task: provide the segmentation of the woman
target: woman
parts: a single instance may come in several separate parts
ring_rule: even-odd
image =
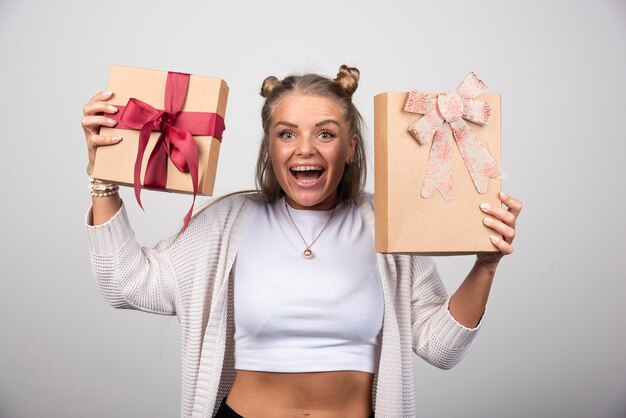
[[[522,204],[509,196],[500,196],[507,209],[483,205],[486,225],[503,236],[504,240],[492,239],[500,253],[479,256],[466,279],[449,300],[433,261],[429,257],[376,254],[373,246],[373,197],[363,192],[366,165],[361,132],[362,118],[350,100],[360,77],[357,69],[342,66],[335,81],[314,74],[265,79],[261,93],[266,100],[262,112],[264,135],[257,164],[257,183],[261,193],[230,195],[201,211],[182,234],[161,243],[153,249],[142,249],[136,242],[115,186],[92,181],[93,204],[88,219],[93,269],[102,292],[113,306],[179,316],[182,344],[182,416],[255,417],[371,417],[415,417],[412,352],[438,367],[449,368],[458,362],[474,337],[480,323],[498,262],[504,254],[511,253],[516,219]],[[111,93],[99,93],[84,108],[83,126],[91,165],[97,148],[120,141],[98,135],[100,126],[115,126],[106,115],[117,110],[107,103]]]

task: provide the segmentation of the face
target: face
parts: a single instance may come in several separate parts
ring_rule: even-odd
[[[269,137],[269,150],[275,175],[286,196],[287,203],[297,209],[326,210],[332,209],[337,204],[337,187],[343,175],[346,163],[350,162],[354,154],[357,138],[350,135],[350,129],[339,106],[330,98],[292,93],[288,93],[277,106],[270,122]]]

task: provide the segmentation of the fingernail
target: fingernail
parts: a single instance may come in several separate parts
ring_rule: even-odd
[[[492,242],[494,243],[498,243],[500,240],[499,238],[494,235],[490,235],[489,237]]]
[[[508,194],[507,196],[504,192],[500,192],[500,195],[501,199],[506,199],[508,198]]]
[[[485,217],[484,219],[484,223],[487,225],[489,225],[493,222],[493,218],[489,217]]]
[[[109,125],[115,126],[117,123],[117,121],[113,119],[109,118],[108,117],[107,121]]]
[[[103,95],[107,96],[111,96],[112,94],[112,92],[110,91],[107,91],[103,92]]]
[[[107,108],[110,111],[115,113],[118,112],[119,109],[116,107],[112,105],[108,105]]]
[[[491,209],[491,205],[488,203],[482,203],[481,202],[480,207],[483,211],[489,211],[487,210]]]
[[[111,138],[112,141],[117,142],[121,141],[122,139],[122,137],[116,136],[115,136]]]

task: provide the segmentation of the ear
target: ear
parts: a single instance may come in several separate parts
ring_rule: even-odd
[[[346,164],[350,164],[352,161],[354,157],[355,152],[358,139],[358,137],[355,133],[350,140],[348,154],[347,152]]]

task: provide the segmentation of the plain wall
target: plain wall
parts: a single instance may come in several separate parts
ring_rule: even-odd
[[[452,90],[471,69],[503,98],[502,161],[508,176],[503,189],[525,202],[513,254],[502,261],[491,296],[485,323],[467,358],[452,371],[439,371],[416,357],[417,402],[420,417],[626,417],[626,303],[626,232],[624,187],[626,64],[626,2],[617,0],[587,1],[314,1],[72,1],[0,0],[0,104],[2,199],[0,306],[0,417],[172,417],[180,415],[180,347],[177,319],[112,309],[101,297],[91,275],[84,218],[90,203],[85,167],[87,160],[80,120],[83,103],[105,86],[110,63],[224,77],[231,88],[216,184],[216,195],[252,187],[254,166],[260,138],[261,81],[268,75],[313,72],[334,76],[341,63],[357,66],[363,75],[354,99],[367,121],[369,157],[373,163],[373,96],[383,91]],[[145,191],[145,213],[140,211],[129,188],[122,191],[139,241],[149,246],[177,231],[191,197]],[[438,257],[437,261],[450,294],[473,265],[473,257]],[[371,170],[367,190],[374,190]]]

